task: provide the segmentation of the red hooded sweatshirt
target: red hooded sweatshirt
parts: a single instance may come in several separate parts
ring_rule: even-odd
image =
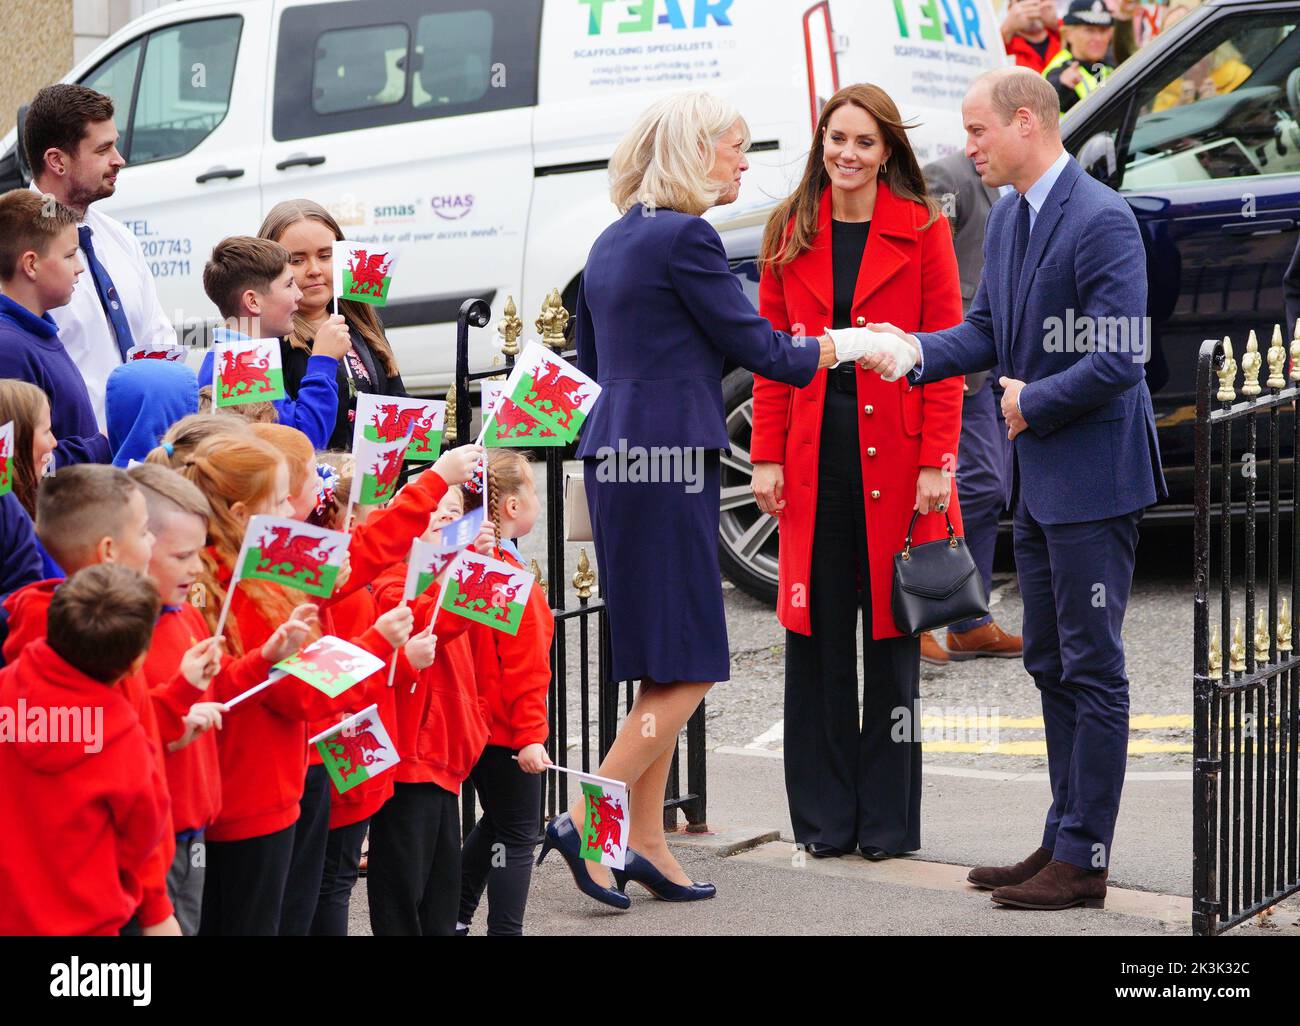
[[[121,689],[91,679],[65,662],[43,641],[35,641],[0,673],[0,835],[0,935],[116,935],[141,906],[145,868],[170,828],[163,784],[154,751],[137,715]],[[81,739],[43,740],[33,736],[35,711],[43,708],[48,730],[54,726],[53,710],[93,709],[81,722]],[[92,743],[87,728],[99,735]],[[93,726],[102,709],[102,722]]]
[[[152,746],[157,773],[154,778],[158,787],[157,800],[165,812],[167,823],[165,834],[150,857],[141,875],[143,889],[139,910],[140,926],[155,926],[174,914],[166,886],[166,878],[175,856],[175,836],[170,817],[170,799],[166,784],[163,743],[155,708],[161,704],[151,699],[150,690],[141,673],[125,677],[117,686],[133,708]],[[55,590],[63,579],[50,579],[29,585],[11,594],[4,604],[10,619],[10,632],[2,650],[6,663],[13,663],[29,643],[46,639],[48,609]],[[167,707],[177,723],[192,702],[193,687],[179,673],[165,688]]]
[[[534,582],[517,635],[513,636],[475,622],[470,622],[467,632],[472,650],[478,693],[485,701],[489,728],[488,744],[517,750],[533,743],[544,743],[548,736],[547,701],[551,675],[549,657],[554,628],[554,619],[543,590]],[[522,570],[524,566],[509,552],[498,548],[494,556]]]

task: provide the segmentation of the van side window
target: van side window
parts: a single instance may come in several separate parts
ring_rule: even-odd
[[[1081,163],[1099,177],[1108,160],[1114,178],[1108,183],[1124,191],[1202,184],[1216,180],[1300,173],[1300,33],[1296,33],[1297,17],[1293,10],[1269,14],[1256,11],[1221,20],[1184,45],[1140,84],[1123,114],[1112,116],[1114,124],[1089,137],[1077,154]],[[1099,161],[1105,137],[1113,141],[1112,152]]]
[[[236,16],[189,22],[164,28],[136,40],[96,67],[80,83],[112,97],[115,107],[115,121],[120,134],[119,148],[128,164],[135,165],[179,157],[193,150],[219,126],[227,114],[243,19]]]
[[[543,0],[344,0],[288,7],[281,13],[277,39],[272,124],[273,139],[284,141],[468,114],[531,106],[537,102],[537,69]]]
[[[313,76],[312,107],[318,114],[331,114],[399,103],[405,96],[406,77],[404,68],[409,46],[409,32],[405,25],[398,24],[351,30],[340,30],[323,33],[317,41]]]
[[[123,154],[131,165],[170,159],[192,151],[219,126],[227,114],[242,23],[241,18],[222,18],[181,24],[158,31],[149,35],[129,137],[129,152]]]

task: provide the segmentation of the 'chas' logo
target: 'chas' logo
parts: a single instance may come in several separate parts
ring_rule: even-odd
[[[714,25],[721,27],[731,27],[730,10],[735,0],[577,0],[589,10],[588,35],[598,35],[614,26],[618,33],[650,32],[661,26],[677,30],[690,28],[701,29]],[[612,9],[614,17],[606,18],[607,11]]]

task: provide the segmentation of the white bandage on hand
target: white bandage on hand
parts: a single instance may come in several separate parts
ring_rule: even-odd
[[[881,374],[882,380],[886,382],[894,382],[904,377],[912,371],[916,364],[918,352],[914,345],[892,334],[878,333],[877,338],[879,339],[877,352],[891,354],[894,360],[894,373],[888,376]]]
[[[889,377],[882,376],[883,380],[890,382],[898,380],[912,370],[916,362],[917,351],[909,344],[891,333],[878,332],[863,328],[825,330],[834,344],[837,358],[841,361],[855,361],[865,356],[886,353],[893,357],[895,365],[895,374]]]

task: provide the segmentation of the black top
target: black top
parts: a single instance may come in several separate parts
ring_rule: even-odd
[[[350,382],[351,378],[357,392],[403,397],[407,395],[400,374],[391,377],[387,374],[383,361],[372,352],[365,340],[355,328],[350,326],[352,352],[339,361],[337,372],[339,404],[335,427],[328,444],[329,450],[350,451],[352,447],[356,402]],[[301,381],[306,372],[310,353],[292,346],[287,340],[282,340],[281,349],[285,390],[290,398],[297,399]],[[348,371],[349,363],[353,369],[350,376]]]
[[[870,222],[847,222],[832,220],[833,289],[833,323],[831,327],[836,329],[852,327],[852,308],[856,285],[870,229]],[[819,330],[825,325],[813,325],[808,330]]]

